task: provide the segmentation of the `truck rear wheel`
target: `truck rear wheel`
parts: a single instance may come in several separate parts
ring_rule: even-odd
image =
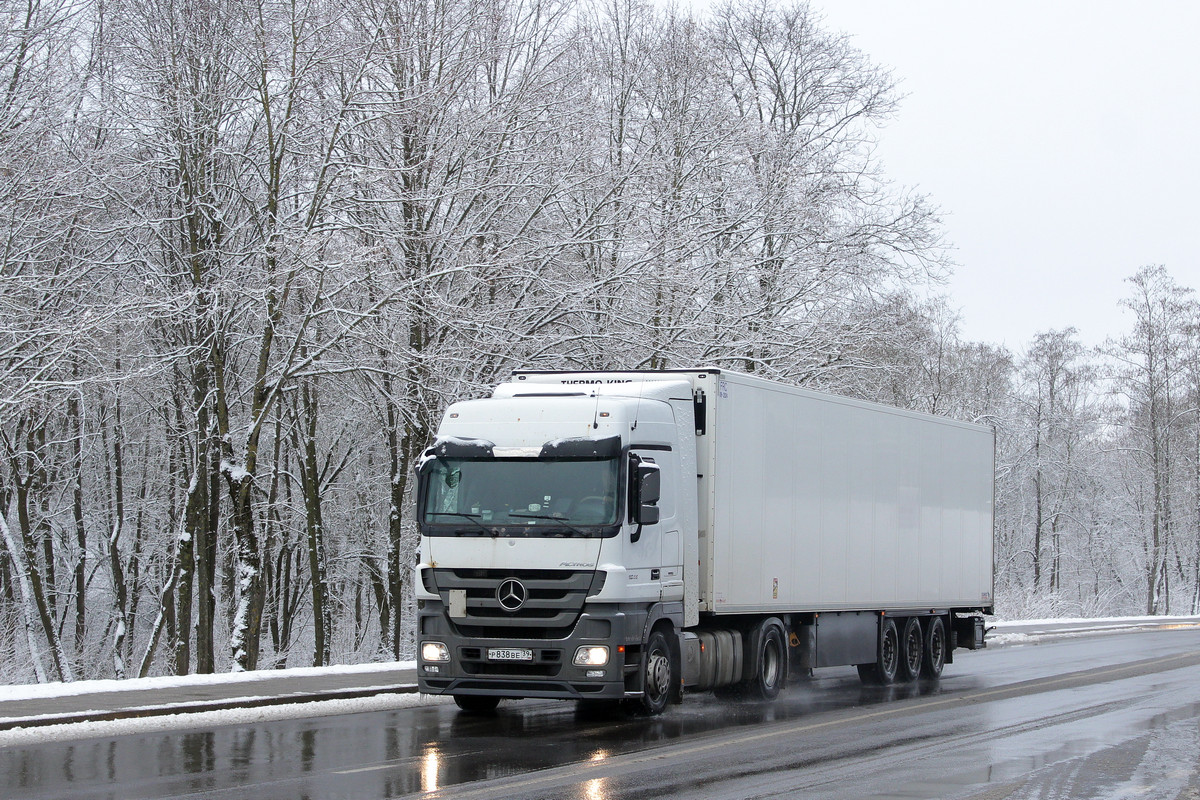
[[[939,678],[944,666],[947,651],[945,626],[941,617],[934,617],[930,619],[924,639],[924,649],[921,670],[921,676],[926,679],[935,680]]]
[[[755,656],[755,675],[748,683],[748,694],[754,698],[770,701],[777,697],[786,679],[786,651],[782,630],[775,625],[767,624],[762,630]]]
[[[899,638],[895,621],[889,618],[884,618],[881,623],[876,662],[858,665],[859,678],[864,684],[876,686],[889,685],[895,682],[896,677],[899,666]]]
[[[898,682],[909,683],[917,680],[921,671],[925,643],[919,618],[911,617],[905,621],[899,640],[900,644]]]
[[[666,707],[679,683],[679,665],[665,633],[660,627],[651,633],[645,648],[643,666],[642,697],[629,701],[630,710],[636,713],[649,716],[661,713]]]

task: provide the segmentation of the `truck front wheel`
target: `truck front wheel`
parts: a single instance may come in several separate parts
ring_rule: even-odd
[[[660,714],[665,708],[670,700],[679,680],[679,667],[667,637],[661,629],[656,629],[650,635],[644,651],[642,697],[631,701],[631,711],[648,716]]]

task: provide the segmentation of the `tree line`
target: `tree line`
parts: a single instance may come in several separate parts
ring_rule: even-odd
[[[939,288],[949,266],[936,207],[885,177],[871,154],[879,126],[897,109],[894,81],[802,3],[732,0],[699,14],[630,0],[16,0],[0,4],[0,638],[0,677],[9,682],[189,673],[402,658],[412,655],[413,466],[449,400],[482,395],[514,367],[643,369],[712,365],[997,426],[999,607],[1012,614],[1186,611],[1200,604],[1200,363],[1195,300],[1161,268],[1145,268],[1130,281],[1131,333],[1092,353],[1069,331],[1042,334],[1021,354],[962,340]]]

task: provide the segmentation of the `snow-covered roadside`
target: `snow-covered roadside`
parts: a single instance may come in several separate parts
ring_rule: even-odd
[[[1080,636],[1145,628],[1167,629],[1177,626],[1195,627],[1200,626],[1200,616],[1134,616],[1086,619],[1076,618],[1053,618],[1022,620],[989,620],[987,624],[989,629],[986,639],[988,644],[998,646],[1031,644],[1051,638]]]
[[[216,727],[243,725],[289,719],[308,718],[393,710],[418,706],[452,703],[450,698],[411,693],[407,694],[382,694],[366,698],[342,699],[267,706],[253,706],[254,698],[246,698],[246,708],[178,714],[170,714],[119,720],[49,725],[0,731],[0,747],[20,746],[49,741],[63,741],[113,737],[135,734],[148,734],[178,730],[202,731]]]
[[[28,726],[0,732],[0,747],[34,741],[107,737],[123,734],[242,724],[251,722],[401,708],[445,701],[416,693],[388,691],[398,685],[415,684],[415,661],[148,678],[124,680],[97,680],[0,687],[0,721]],[[336,693],[360,689],[368,691],[378,686],[382,693],[363,697],[336,697]],[[94,719],[114,711],[143,715],[120,721]],[[73,716],[92,717],[89,721],[65,721]],[[280,698],[298,694],[295,702],[280,702]],[[331,692],[329,700],[312,699]],[[209,704],[211,710],[195,710]]]
[[[0,686],[0,701],[66,697],[105,692],[134,692],[150,690],[185,689],[203,686],[247,684],[285,680],[290,678],[345,675],[363,676],[416,668],[416,661],[321,667],[298,668],[181,676],[168,676],[121,680],[88,680],[69,683],[54,683]]]

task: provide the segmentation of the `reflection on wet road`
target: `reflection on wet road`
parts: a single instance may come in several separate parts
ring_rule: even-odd
[[[655,719],[631,718],[564,703],[526,701],[505,703],[494,716],[470,717],[444,705],[394,711],[266,723],[187,733],[176,732],[0,749],[0,797],[106,798],[210,797],[247,798],[366,798],[415,796],[480,798],[777,797],[879,798],[888,797],[1120,797],[1121,786],[1179,787],[1175,794],[1147,793],[1149,797],[1186,797],[1200,770],[1200,632],[1194,630],[1108,635],[962,654],[938,684],[882,690],[862,688],[852,670],[821,670],[815,680],[796,683],[776,704],[738,704],[699,694]]]

